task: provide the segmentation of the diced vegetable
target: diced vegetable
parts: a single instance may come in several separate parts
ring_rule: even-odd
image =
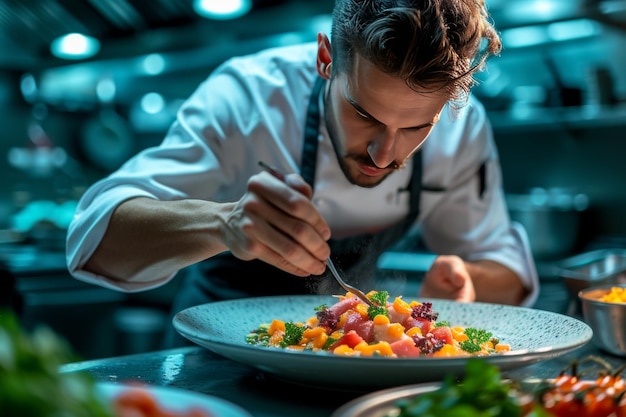
[[[350,293],[340,297],[338,302],[330,306],[323,305],[315,308],[315,315],[301,322],[284,322],[277,317],[269,325],[262,324],[245,338],[248,343],[263,346],[315,351],[324,350],[340,355],[405,357],[430,356],[489,355],[508,351],[512,348],[506,344],[502,344],[486,330],[473,328],[451,327],[448,321],[437,321],[439,314],[434,310],[430,302],[421,303],[416,301],[407,302],[397,296],[392,303],[388,301],[389,295],[384,291],[379,292],[371,291],[368,296],[375,306],[369,306]]]

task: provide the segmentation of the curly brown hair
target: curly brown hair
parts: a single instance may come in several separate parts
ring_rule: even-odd
[[[381,71],[405,80],[408,86],[417,91],[427,92],[446,89],[452,99],[457,100],[466,97],[475,82],[474,73],[483,69],[486,59],[491,55],[499,54],[502,46],[500,38],[490,21],[484,0],[336,0],[333,14],[331,35],[334,72],[351,72],[356,53],[371,62]]]

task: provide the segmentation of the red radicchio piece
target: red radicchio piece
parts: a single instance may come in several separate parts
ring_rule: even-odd
[[[438,312],[432,310],[432,302],[425,302],[421,304],[412,308],[411,316],[414,318],[420,318],[429,320],[433,322],[437,320],[438,316]]]

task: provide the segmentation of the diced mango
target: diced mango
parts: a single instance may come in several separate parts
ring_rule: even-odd
[[[285,322],[281,320],[276,319],[274,320],[273,320],[268,329],[268,333],[271,335],[278,331],[285,333]]]
[[[320,336],[320,334],[326,334],[323,328],[319,327],[314,327],[316,328],[307,328],[303,333],[303,337],[311,339],[315,338]]]
[[[319,322],[317,316],[311,316],[306,322],[306,324],[310,327],[314,327],[318,326]]]
[[[372,356],[376,354],[382,356],[395,356],[390,346],[387,342],[383,341],[369,345],[366,343],[360,343],[355,346],[354,350],[360,352],[364,356]]]
[[[423,334],[421,328],[417,327],[413,327],[409,329],[406,332],[407,335],[412,337],[413,336],[417,335],[418,336],[423,336]]]
[[[382,325],[389,324],[390,322],[389,318],[387,316],[380,314],[378,315],[376,315],[373,320],[374,325]]]
[[[362,303],[359,304],[354,307],[354,311],[358,312],[362,317],[367,319],[369,315],[368,314],[368,307],[366,304]]]
[[[469,337],[464,333],[464,329],[461,327],[455,326],[457,327],[452,327],[450,328],[453,339],[460,343],[469,339]]]
[[[399,340],[405,332],[405,330],[401,323],[390,323],[387,328],[387,334],[390,338],[395,340]]]
[[[409,304],[400,297],[396,297],[394,300],[393,305],[393,309],[397,312],[401,314],[409,314],[413,311],[412,310]]]
[[[348,315],[347,313],[348,312],[344,313],[340,316],[338,321],[337,328],[343,328],[347,319]],[[349,309],[348,311],[350,311]]]
[[[495,347],[496,352],[506,352],[511,350],[510,344],[498,343]]]
[[[339,355],[352,356],[359,355],[359,352],[357,352],[353,349],[346,345],[341,345],[339,346],[333,350],[333,353]]]
[[[438,357],[444,357],[457,356],[463,353],[456,349],[453,345],[449,344],[445,344],[442,348],[434,353],[433,356]]]
[[[311,347],[321,349],[324,345],[328,339],[328,336],[322,328],[318,327],[305,330],[303,334],[303,339],[307,339],[307,343],[311,343]]]
[[[330,337],[331,337],[334,339],[339,340],[344,334],[344,333],[343,329],[339,329],[341,330],[337,330],[331,333]]]

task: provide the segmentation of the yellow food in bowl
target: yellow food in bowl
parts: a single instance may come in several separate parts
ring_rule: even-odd
[[[626,287],[611,287],[611,291],[601,297],[598,301],[613,303],[626,303]]]

